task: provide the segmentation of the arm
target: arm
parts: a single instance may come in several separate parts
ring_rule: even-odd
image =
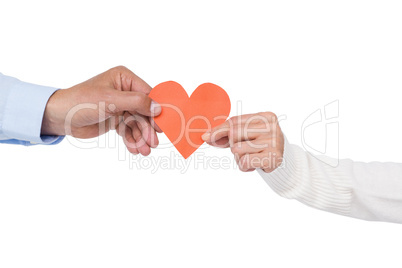
[[[23,82],[17,79],[0,74],[0,143],[5,143],[29,145],[36,144],[55,144],[61,141],[64,137],[55,135],[41,135],[41,129],[44,111],[49,98],[56,90],[56,88],[41,86]]]
[[[113,129],[122,136],[125,144],[131,153],[147,155],[159,144],[156,132],[162,132],[154,123],[151,117],[156,116],[162,111],[160,105],[150,99],[148,95],[152,88],[140,78],[125,67],[120,66],[111,69],[71,88],[57,90],[53,88],[39,86],[22,82],[14,78],[0,75],[0,143],[14,143],[27,145],[39,143],[58,143],[66,134],[78,138],[91,138],[99,136]]]
[[[330,158],[314,156],[295,145],[285,142],[284,156],[282,165],[271,173],[267,173],[260,169],[258,171],[265,181],[275,192],[284,197],[295,199],[305,204],[318,209],[366,220],[384,221],[402,223],[402,164],[373,162],[369,163],[354,162],[347,159],[339,160],[339,164],[335,167],[328,165]]]
[[[314,156],[295,145],[289,144],[282,133],[275,115],[271,113],[260,113],[252,115],[245,115],[229,119],[226,123],[213,129],[202,138],[210,144],[219,147],[230,147],[241,170],[246,171],[252,171],[256,169],[270,187],[281,196],[299,201],[314,208],[339,214],[362,219],[402,223],[402,164],[390,163],[361,163],[346,159],[340,160],[336,168],[328,164],[335,162],[332,158]]]

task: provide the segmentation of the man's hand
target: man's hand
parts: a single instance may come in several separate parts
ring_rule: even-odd
[[[276,169],[282,162],[284,147],[284,136],[279,126],[277,116],[269,111],[262,113],[238,116],[231,118],[221,125],[216,127],[209,132],[205,133],[202,137],[204,141],[213,146],[227,148],[229,146],[241,171],[252,171],[259,168],[268,173]]]
[[[140,153],[147,156],[150,152],[150,148],[155,148],[158,144],[158,139],[155,130],[162,132],[153,122],[151,117],[160,114],[161,110],[160,105],[150,99],[148,96],[152,88],[141,79],[125,67],[120,66],[111,69],[87,81],[67,89],[62,89],[55,92],[48,101],[44,115],[41,133],[43,135],[70,135],[77,138],[89,138],[96,137],[105,133],[112,129],[116,129],[117,133],[123,137],[125,144],[130,152],[136,154]]]

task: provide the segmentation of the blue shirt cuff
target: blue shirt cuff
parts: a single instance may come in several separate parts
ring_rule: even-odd
[[[59,143],[63,140],[65,136],[42,136],[43,143],[38,143],[21,140],[12,139],[4,140],[0,140],[0,143],[5,144],[17,144],[21,145],[28,146],[39,144],[48,145],[55,145]]]
[[[55,144],[60,142],[64,137],[54,136],[41,136],[41,130],[43,117],[47,102],[51,96],[57,89],[55,88],[31,84],[17,80],[11,84],[4,111],[2,124],[3,134],[11,139],[20,140],[22,144],[26,145],[33,144]]]

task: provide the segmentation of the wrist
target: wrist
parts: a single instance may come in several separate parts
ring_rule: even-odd
[[[41,135],[52,135],[61,136],[65,135],[64,122],[64,117],[62,111],[62,104],[60,101],[64,91],[60,89],[54,92],[49,99],[46,105],[43,117],[41,131]]]

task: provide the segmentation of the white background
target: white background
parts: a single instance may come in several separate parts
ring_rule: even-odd
[[[339,100],[339,157],[363,161],[386,161],[401,162],[400,92],[402,85],[402,5],[400,1],[342,1],[149,1],[8,1],[0,0],[0,71],[25,81],[62,88],[70,87],[116,65],[126,65],[153,86],[168,80],[180,82],[190,94],[200,83],[213,82],[227,90],[233,103],[232,116],[237,115],[236,102],[242,101],[242,114],[269,110],[288,117],[281,124],[290,142],[301,145],[301,127],[304,120],[313,112],[334,101]],[[189,159],[191,166],[183,174],[178,167],[156,170],[134,167],[125,149],[117,147],[119,139],[111,133],[94,149],[79,149],[72,139],[66,139],[60,145],[27,147],[7,145],[0,145],[0,267],[232,267],[400,267],[401,225],[358,220],[319,211],[277,196],[256,173],[242,173],[235,169],[195,166]],[[230,151],[205,147],[195,153],[202,159],[231,157]],[[176,152],[174,148],[154,149],[150,158],[160,159]],[[310,132],[314,140],[325,138],[325,124]],[[161,140],[166,143],[167,139],[161,134]]]

